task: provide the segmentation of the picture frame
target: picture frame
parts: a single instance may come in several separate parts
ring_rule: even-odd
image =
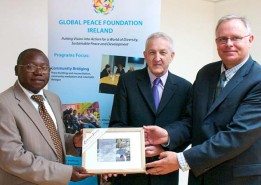
[[[90,129],[84,127],[83,132],[82,162],[82,166],[86,169],[88,173],[100,174],[109,173],[129,174],[132,173],[146,173],[145,160],[145,147],[144,128],[94,128]]]

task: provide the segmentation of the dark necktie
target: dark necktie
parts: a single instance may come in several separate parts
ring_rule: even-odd
[[[225,71],[223,71],[220,76],[220,78],[217,85],[215,95],[215,100],[220,94],[220,93],[224,87],[225,85],[226,80]]]
[[[43,96],[41,95],[32,95],[31,98],[38,103],[39,107],[39,113],[43,120],[49,132],[54,144],[57,154],[58,158],[60,163],[63,163],[64,161],[62,145],[61,139],[55,126],[55,124],[52,119],[48,112],[47,111],[44,105],[43,98]]]
[[[156,78],[153,82],[153,89],[152,87],[153,91],[153,94],[154,102],[156,110],[157,110],[160,100],[159,93],[158,89],[160,84],[161,80],[160,78]]]

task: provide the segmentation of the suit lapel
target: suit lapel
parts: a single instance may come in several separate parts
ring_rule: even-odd
[[[142,95],[150,108],[154,113],[156,112],[154,104],[154,102],[153,98],[151,85],[149,77],[147,70],[147,68],[144,68],[141,72],[141,74],[137,76],[137,83],[139,84],[137,84],[140,90]]]
[[[32,122],[38,129],[40,133],[45,139],[46,141],[54,151],[55,153],[56,151],[53,142],[49,133],[40,115],[30,101],[19,85],[17,81],[14,86],[14,95],[19,102],[18,104],[25,113],[32,121]]]
[[[208,105],[207,110],[209,110],[211,106],[212,106],[215,99],[215,93],[216,89],[220,74],[221,66],[221,61],[220,64],[212,71],[211,72],[209,75],[209,80],[210,78],[209,82],[208,95]]]
[[[177,85],[175,81],[175,76],[170,73],[169,72],[168,76],[163,92],[160,103],[158,109],[157,113],[158,112],[159,113],[163,110],[166,105],[170,100],[175,93],[177,89],[178,86]]]
[[[251,67],[253,63],[253,61],[250,56],[248,61],[241,67],[223,89],[220,94],[214,102],[210,108],[206,116],[207,117],[217,106],[223,102],[223,101],[238,84],[243,80],[244,76],[248,74]]]

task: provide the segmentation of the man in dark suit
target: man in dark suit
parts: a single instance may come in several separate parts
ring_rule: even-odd
[[[216,29],[216,42],[217,48],[221,61],[209,64],[204,67],[198,72],[197,77],[193,85],[191,103],[188,109],[189,116],[185,119],[170,126],[165,127],[165,129],[153,126],[146,127],[145,132],[147,135],[147,143],[153,144],[157,144],[169,142],[168,148],[174,148],[183,143],[191,140],[192,147],[182,153],[169,152],[161,153],[159,161],[147,164],[149,174],[165,174],[175,171],[179,169],[186,170],[190,169],[189,182],[190,185],[259,185],[261,182],[261,77],[261,66],[251,58],[249,51],[253,41],[253,36],[247,20],[245,18],[233,15],[229,15],[221,18],[218,23]]]
[[[49,61],[45,54],[41,51],[37,49],[27,49],[19,55],[15,69],[15,73],[18,78],[17,82],[11,87],[0,94],[0,185],[31,185],[35,184],[56,185],[66,185],[70,180],[77,181],[90,176],[83,167],[75,167],[63,164],[66,152],[72,154],[76,154],[76,147],[81,147],[82,136],[82,132],[73,135],[64,133],[64,125],[62,119],[61,102],[58,96],[51,92],[43,89],[49,81],[50,70]],[[42,97],[44,106],[37,102],[33,99],[36,95]],[[38,112],[38,107],[41,112]]]
[[[115,95],[109,127],[141,127],[144,125],[156,125],[163,127],[181,118],[183,111],[187,102],[191,84],[187,81],[169,72],[168,69],[170,63],[174,57],[173,41],[170,37],[163,33],[154,33],[148,37],[145,48],[144,55],[147,64],[146,68],[122,75],[119,80],[117,91]],[[113,180],[113,184],[120,185],[173,185],[178,184],[178,172],[174,172],[166,175],[158,176],[142,174],[136,174],[124,176],[119,176]],[[164,150],[160,144],[156,146],[147,146],[146,150],[147,162],[157,160],[160,152]],[[160,100],[159,105],[155,105],[153,94],[153,83],[157,78],[159,81],[157,88],[157,94]],[[175,151],[180,151],[186,147],[180,146],[182,147],[176,149]]]

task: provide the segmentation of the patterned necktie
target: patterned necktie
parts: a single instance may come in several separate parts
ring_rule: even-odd
[[[153,94],[154,102],[156,110],[157,110],[160,100],[158,88],[159,88],[159,83],[160,85],[161,79],[160,78],[156,78],[153,82],[153,89],[152,87],[153,91]]]
[[[55,124],[52,119],[48,112],[47,111],[44,105],[43,98],[43,96],[41,95],[32,95],[31,98],[38,103],[39,107],[39,111],[40,115],[42,118],[49,132],[54,144],[57,154],[59,162],[62,163],[64,162],[64,157],[63,152],[61,139],[55,126]]]
[[[217,85],[215,95],[215,100],[220,94],[220,93],[225,86],[225,83],[227,79],[226,78],[225,71],[223,71],[220,76],[220,78]]]

